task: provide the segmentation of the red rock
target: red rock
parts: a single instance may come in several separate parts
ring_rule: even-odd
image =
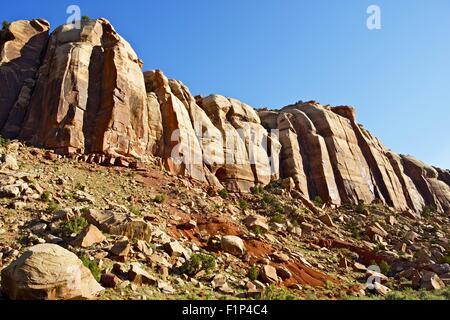
[[[100,282],[103,286],[107,288],[111,288],[115,289],[117,286],[119,282],[119,281],[118,277],[113,274],[109,274],[109,273],[107,274],[102,274]]]

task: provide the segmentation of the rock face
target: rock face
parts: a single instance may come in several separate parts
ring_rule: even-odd
[[[38,19],[29,21],[25,20],[17,21],[10,24],[7,29],[0,31],[0,126],[1,134],[6,137],[14,137],[20,131],[23,119],[27,110],[35,83],[38,70],[41,64],[42,56],[46,48],[48,39],[49,23],[44,20]]]
[[[17,300],[59,300],[82,299],[90,299],[104,289],[96,282],[89,269],[83,266],[82,261],[74,254],[57,245],[43,244],[30,248],[17,260],[1,271],[2,288],[4,292],[10,299]]]
[[[305,201],[319,197],[326,203],[335,205],[380,202],[398,210],[420,212],[426,205],[442,212],[450,212],[450,171],[428,166],[410,157],[400,156],[386,149],[382,143],[356,122],[355,109],[347,106],[333,107],[323,106],[316,102],[298,103],[279,110],[256,110],[241,101],[218,95],[194,97],[182,82],[167,78],[160,70],[141,72],[142,62],[130,46],[105,19],[83,21],[81,29],[75,29],[74,25],[63,25],[48,36],[49,25],[45,20],[16,21],[0,34],[1,55],[0,66],[0,134],[12,139],[19,138],[34,145],[52,149],[62,154],[85,154],[96,159],[145,158],[150,155],[160,157],[166,170],[210,185],[217,190],[225,188],[235,192],[248,192],[254,187],[282,179],[289,182],[289,191]]]
[[[260,110],[260,116],[266,129],[271,130],[278,129],[282,148],[280,159],[281,178],[293,177],[296,182],[298,189],[311,199],[317,196],[332,204],[352,203],[356,204],[360,201],[367,203],[378,201],[399,210],[411,210],[419,212],[427,205],[431,206],[442,212],[448,211],[449,190],[448,185],[448,171],[432,168],[414,159],[399,156],[388,150],[373,135],[356,123],[354,107],[327,107],[314,102],[309,102],[288,106],[279,111]]]
[[[72,25],[64,25],[56,29],[50,37],[44,61],[39,71],[39,75],[35,90],[30,102],[26,116],[21,125],[19,137],[36,145],[56,150],[62,153],[78,152],[83,153],[105,153],[117,155],[141,155],[146,149],[148,138],[148,125],[147,98],[141,68],[141,62],[129,44],[117,34],[107,20],[100,19],[95,21],[83,22],[81,29],[77,29]]]

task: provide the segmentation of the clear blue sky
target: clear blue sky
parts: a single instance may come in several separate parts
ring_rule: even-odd
[[[324,104],[356,106],[358,111],[358,120],[387,146],[397,152],[411,154],[433,165],[450,169],[450,0],[342,0],[163,0],[90,1],[21,0],[3,2],[0,14],[2,20],[28,19],[38,17],[46,18],[55,27],[67,20],[66,7],[71,4],[79,4],[83,15],[107,18],[132,45],[145,63],[144,69],[162,69],[169,77],[179,79],[189,86],[193,94],[217,93],[238,98],[256,107],[278,108],[300,100],[316,100]],[[382,30],[371,31],[366,28],[367,7],[372,4],[380,5],[382,15]]]

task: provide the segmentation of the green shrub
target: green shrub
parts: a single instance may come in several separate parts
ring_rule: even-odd
[[[91,20],[89,16],[82,16],[81,21],[84,22],[89,22]]]
[[[130,210],[130,212],[134,215],[139,216],[143,215],[142,214],[141,210],[137,207],[133,206],[135,207],[131,207]]]
[[[1,136],[0,137],[0,147],[6,148],[9,144],[11,142],[7,139]]]
[[[441,263],[443,264],[447,263],[450,264],[450,255],[446,256],[441,259]]]
[[[62,223],[60,227],[60,233],[63,235],[68,236],[72,234],[76,234],[78,235],[84,228],[88,226],[88,223],[86,219],[82,217],[74,217],[68,221]]]
[[[249,279],[253,281],[257,280],[259,276],[260,271],[258,267],[255,265],[253,265],[249,271],[248,276]]]
[[[46,212],[50,214],[51,213],[52,213],[60,208],[60,207],[56,202],[52,201],[50,201],[47,206]]]
[[[355,209],[356,212],[359,213],[363,213],[366,208],[366,206],[363,200],[359,200],[359,202]]]
[[[52,199],[52,194],[48,191],[47,190],[45,191],[41,194],[41,200],[45,202],[50,202]]]
[[[216,260],[214,256],[205,254],[193,254],[190,260],[187,261],[181,266],[180,271],[185,274],[192,276],[203,270],[208,273],[212,271],[216,268]]]
[[[247,201],[242,199],[240,199],[239,202],[239,208],[240,206],[241,210],[246,211],[249,207],[249,205]]]
[[[427,206],[424,207],[422,211],[422,216],[426,218],[428,218],[432,217],[435,212],[436,212],[436,208],[432,206],[427,205]]]
[[[223,198],[223,199],[227,199],[229,196],[229,191],[225,188],[220,191],[219,192],[219,196]]]
[[[255,195],[259,195],[263,194],[264,190],[263,186],[259,185],[257,187],[256,185],[253,189],[252,187],[252,193]]]
[[[266,289],[263,295],[263,300],[294,300],[298,299],[298,297],[290,292],[286,289],[282,288],[283,289],[278,289],[275,285],[271,285],[266,288]]]
[[[10,23],[8,21],[4,20],[3,22],[2,20],[2,30],[5,30],[9,27]]]
[[[324,203],[321,197],[320,196],[316,196],[313,201],[316,206],[318,207],[322,207]]]
[[[96,281],[99,282],[101,278],[101,271],[99,267],[96,262],[89,259],[88,257],[84,256],[81,258],[81,262],[82,260],[84,266],[88,268],[91,272]]]
[[[252,229],[252,231],[256,236],[263,235],[265,232],[265,230],[259,226],[254,226]]]
[[[380,269],[381,273],[385,275],[389,275],[391,268],[389,264],[385,261],[383,261],[385,260],[381,261],[380,265]]]
[[[262,200],[264,204],[268,205],[272,205],[276,200],[274,196],[270,194],[265,194]]]
[[[158,194],[160,195],[156,195],[154,199],[154,202],[161,204],[165,202],[167,199],[167,195],[165,194]]]
[[[272,218],[272,222],[279,224],[281,224],[285,223],[285,217],[281,214],[277,213],[279,214],[274,215]]]
[[[358,224],[355,220],[353,220],[349,222],[347,226],[351,233],[352,233],[352,237],[356,239],[360,239],[361,237],[361,232],[360,228]]]

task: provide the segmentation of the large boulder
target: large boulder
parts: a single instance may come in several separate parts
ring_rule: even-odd
[[[51,244],[42,244],[30,248],[17,260],[1,271],[1,278],[2,290],[10,299],[17,300],[59,300],[82,299],[92,299],[103,290],[94,278],[88,268],[84,267],[82,261],[74,254],[59,246]]]

